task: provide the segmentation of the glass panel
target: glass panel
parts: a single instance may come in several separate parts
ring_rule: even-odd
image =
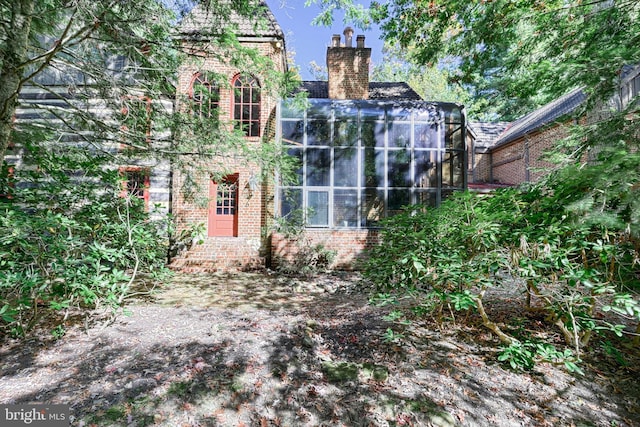
[[[334,195],[333,211],[334,213],[334,221],[333,225],[339,227],[356,227],[358,217],[357,200],[358,190],[335,190]]]
[[[415,127],[415,133],[414,131],[415,138],[414,143],[416,148],[439,148],[438,131],[437,124],[417,124]]]
[[[440,111],[441,111],[439,107],[432,104],[433,105],[428,105],[420,109],[415,111],[415,122],[426,122],[430,124],[435,124],[441,120]]]
[[[260,135],[260,131],[259,122],[257,121],[252,121],[251,123],[250,132],[249,136],[258,136]]]
[[[289,220],[297,220],[302,221],[301,215],[302,203],[302,189],[282,189],[280,195],[281,204],[280,209],[280,213],[281,217],[285,217]]]
[[[428,207],[435,207],[436,205],[436,195],[435,191],[420,191],[416,193],[416,204],[421,204]]]
[[[282,118],[304,118],[304,104],[300,102],[296,102],[293,100],[287,100],[282,102],[281,107],[281,114]]]
[[[330,149],[307,149],[306,164],[307,168],[306,179],[306,185],[311,186],[328,186],[330,183]]]
[[[259,104],[260,102],[261,97],[260,96],[260,90],[256,87],[254,87],[251,92],[251,102],[255,104]]]
[[[330,126],[328,121],[324,120],[310,120],[307,124],[307,145],[330,145]]]
[[[414,179],[415,187],[420,188],[437,187],[437,175],[436,164],[437,152],[431,151],[414,151],[414,170],[415,172]]]
[[[328,201],[329,203],[328,191],[308,191],[308,204],[309,210],[308,221],[309,225],[316,226],[325,226],[329,225],[328,218]]]
[[[334,134],[333,146],[353,146],[357,145],[358,131],[358,126],[356,121],[352,120],[336,120],[334,123]]]
[[[353,187],[357,186],[357,162],[356,149],[334,149],[334,186],[341,187]]]
[[[286,182],[286,184],[295,185],[303,185],[303,150],[298,148],[291,148],[287,150],[287,155],[294,157],[297,163],[298,167],[295,171],[295,177],[293,178],[293,182]]]
[[[464,152],[460,151],[453,152],[446,152],[444,157],[442,169],[442,183],[443,187],[457,187],[462,188],[463,184],[463,174],[464,170],[463,166]]]
[[[411,193],[409,189],[404,189],[400,190],[388,190],[388,207],[387,216],[392,216],[397,214],[401,212],[403,207],[411,204]]]
[[[410,106],[394,106],[388,110],[388,117],[391,122],[391,120],[398,121],[411,121],[412,107]]]
[[[375,189],[365,189],[362,196],[363,203],[362,226],[375,226],[384,216],[384,191]]]
[[[380,150],[371,148],[362,149],[363,156],[362,163],[363,167],[362,174],[362,182],[365,187],[381,187],[385,185],[384,158],[384,150]]]
[[[287,144],[302,145],[303,141],[304,129],[304,123],[301,119],[297,121],[281,121],[282,133],[282,138],[284,143]]]
[[[447,142],[448,142],[447,146],[449,149],[449,145],[452,145],[452,148],[460,149],[464,149],[464,145],[462,137],[462,129],[461,127],[457,127],[452,133],[450,137]]]
[[[389,127],[389,147],[395,147],[406,148],[410,147],[411,135],[411,125],[407,123],[408,124],[403,124],[395,122],[392,122]]]
[[[357,117],[358,111],[357,106],[354,102],[344,101],[337,102],[337,100],[334,104],[334,112],[336,119],[345,118],[349,119],[353,121],[357,121]]]
[[[322,100],[312,100],[308,109],[307,114],[309,118],[320,118],[329,119],[331,116],[331,105],[330,101]]]
[[[453,108],[445,114],[445,121],[451,123],[461,123],[462,118],[460,109],[455,107]]]
[[[375,119],[384,120],[385,116],[385,112],[384,103],[367,102],[365,101],[360,103],[361,109],[360,108],[361,120],[373,120]]]
[[[361,136],[362,140],[362,145],[366,147],[373,147],[375,146],[380,147],[384,147],[384,139],[385,129],[384,122],[364,121],[366,122],[362,122],[362,132]]]
[[[410,150],[390,150],[388,153],[388,187],[409,187],[412,185],[410,172],[411,160],[411,154]]]

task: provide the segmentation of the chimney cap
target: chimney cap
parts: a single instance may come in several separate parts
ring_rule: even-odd
[[[344,29],[343,34],[346,36],[350,35],[349,34],[353,35],[354,31],[352,27],[348,26]]]

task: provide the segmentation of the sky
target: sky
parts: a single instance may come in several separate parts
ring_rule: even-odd
[[[322,67],[326,67],[326,49],[329,45],[333,34],[340,34],[343,39],[344,27],[350,26],[354,28],[354,46],[355,44],[355,35],[365,34],[365,47],[372,47],[371,65],[379,64],[382,59],[382,49],[383,43],[380,39],[380,32],[377,27],[364,31],[359,29],[349,22],[343,23],[344,14],[335,13],[332,27],[316,26],[310,23],[319,14],[320,10],[318,5],[305,6],[305,0],[265,0],[275,16],[285,35],[285,43],[288,52],[295,52],[294,61],[298,67],[303,80],[317,80],[309,70],[309,65],[313,60]],[[355,2],[357,4],[368,5],[369,1]]]

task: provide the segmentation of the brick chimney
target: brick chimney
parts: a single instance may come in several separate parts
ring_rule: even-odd
[[[356,39],[356,46],[353,48],[353,28],[347,27],[343,33],[345,37],[344,44],[340,44],[340,35],[333,35],[331,43],[327,50],[328,88],[328,94],[330,99],[368,99],[369,91],[369,71],[371,52],[371,48],[365,48],[365,37],[359,34]]]

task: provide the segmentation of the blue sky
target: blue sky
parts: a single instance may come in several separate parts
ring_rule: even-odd
[[[283,30],[285,34],[287,51],[295,52],[295,64],[299,66],[300,72],[303,80],[316,80],[309,71],[308,65],[312,60],[322,67],[326,67],[326,49],[329,45],[333,34],[342,34],[345,26],[352,26],[355,31],[355,35],[364,34],[366,37],[364,46],[372,48],[372,64],[380,64],[382,57],[382,50],[383,42],[379,39],[380,33],[378,29],[374,28],[364,31],[357,28],[351,22],[343,23],[343,14],[335,13],[332,27],[316,26],[311,24],[312,19],[320,13],[320,8],[315,4],[305,8],[305,0],[265,0],[269,6]],[[361,4],[368,5],[369,1],[356,2]]]

